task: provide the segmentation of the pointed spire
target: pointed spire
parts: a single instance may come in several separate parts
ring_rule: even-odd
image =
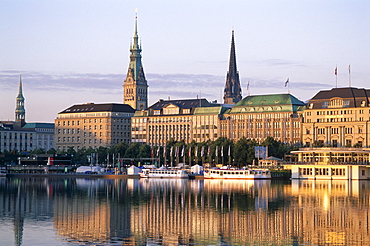
[[[22,84],[22,74],[20,71],[20,77],[19,90],[17,98],[19,98],[24,99],[23,95]]]
[[[140,48],[138,40],[139,39],[138,34],[137,19],[138,19],[137,14],[138,10],[136,8],[135,12],[136,10],[135,19],[134,31],[133,42],[134,40],[133,44],[132,49],[140,49]]]
[[[141,40],[139,44],[137,10],[136,8],[135,22],[134,29],[134,33],[130,47],[130,61],[126,79],[123,86],[124,88],[124,103],[128,104],[135,109],[143,110],[147,108],[147,102],[148,94],[147,96],[148,87],[141,59],[142,59],[141,52]]]
[[[229,73],[232,73],[230,74],[235,75],[237,73],[236,56],[235,49],[234,34],[234,30],[232,30],[231,48],[230,52],[229,69]]]
[[[25,112],[24,103],[25,99],[23,95],[22,84],[22,75],[20,72],[20,78],[18,95],[16,99],[16,103],[15,118],[16,121],[19,121],[23,123],[25,122]]]
[[[234,34],[234,30],[232,30],[231,47],[230,51],[229,70],[227,74],[226,83],[224,91],[224,103],[227,104],[234,104],[240,101],[242,97],[241,96],[241,90],[238,71],[237,72],[236,55],[235,49]]]

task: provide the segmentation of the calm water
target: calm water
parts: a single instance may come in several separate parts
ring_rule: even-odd
[[[127,179],[119,180],[93,179],[37,178],[0,178],[0,245],[370,245],[370,181],[230,181],[208,180]]]

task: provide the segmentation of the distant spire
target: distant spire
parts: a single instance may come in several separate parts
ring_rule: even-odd
[[[241,90],[239,76],[237,69],[236,58],[235,46],[234,37],[234,30],[232,30],[231,48],[230,51],[229,70],[227,74],[226,83],[224,91],[224,103],[227,104],[234,104],[241,100]]]
[[[25,112],[24,103],[25,99],[23,95],[22,84],[22,75],[20,72],[20,77],[19,88],[18,95],[16,99],[16,105],[15,116],[15,120],[18,121],[25,122]]]
[[[134,33],[133,40],[130,51],[131,51],[130,60],[130,64],[129,66],[132,70],[133,68],[133,73],[135,81],[139,80],[138,79],[139,74],[142,67],[141,60],[141,45],[139,44],[139,40],[137,22],[137,8],[136,11],[135,20]]]
[[[232,76],[236,76],[234,75],[238,73],[237,72],[236,55],[235,49],[234,34],[234,30],[232,30],[232,34],[231,47],[230,53],[229,68],[229,72]]]
[[[139,39],[138,34],[137,19],[138,19],[137,15],[137,11],[138,11],[136,8],[135,21],[134,31],[133,42],[134,40],[133,44],[132,49],[140,49],[139,43],[138,40]]]

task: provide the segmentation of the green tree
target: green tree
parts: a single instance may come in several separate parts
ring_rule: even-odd
[[[81,148],[76,151],[75,157],[74,159],[76,164],[86,165],[88,163],[86,151],[86,148]]]
[[[117,144],[118,145],[112,146],[109,150],[109,154],[112,155],[113,153],[117,156],[124,157],[127,149],[129,148],[129,145],[128,144],[124,142],[121,142]]]
[[[75,156],[76,154],[76,152],[73,147],[69,147],[66,152],[66,154],[70,155],[71,156]]]
[[[235,143],[234,148],[233,154],[234,156],[234,162],[240,169],[247,161],[248,157],[249,143],[247,139],[245,138],[241,138]]]
[[[45,149],[41,148],[37,148],[33,149],[31,152],[30,150],[30,154],[45,154],[46,153]]]
[[[55,148],[51,148],[45,152],[48,154],[52,154],[55,155],[57,152]]]
[[[98,163],[101,164],[107,164],[107,160],[108,148],[106,147],[100,146],[97,150],[96,148],[96,152],[98,155]]]
[[[137,157],[140,158],[150,158],[151,151],[151,147],[150,146],[146,144],[142,144],[139,148],[139,152]]]
[[[137,158],[139,153],[140,143],[134,143],[130,145],[127,149],[124,155],[125,158]]]

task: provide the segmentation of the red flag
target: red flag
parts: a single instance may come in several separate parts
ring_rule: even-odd
[[[335,69],[335,75],[337,75],[337,66]]]

